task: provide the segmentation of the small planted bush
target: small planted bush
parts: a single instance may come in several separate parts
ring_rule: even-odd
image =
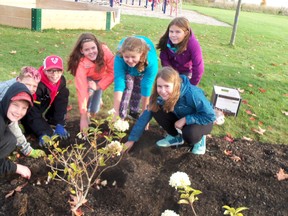
[[[128,130],[129,126],[128,122],[120,119],[115,122],[113,120],[113,114],[110,114],[106,119],[98,120],[92,119],[92,125],[84,134],[80,133],[77,135],[83,142],[79,144],[75,144],[63,149],[59,147],[59,141],[55,141],[57,137],[45,137],[45,142],[47,143],[50,154],[48,157],[48,161],[47,166],[51,168],[51,172],[48,173],[48,178],[62,181],[68,184],[70,188],[71,198],[69,202],[71,206],[71,210],[74,215],[84,215],[80,208],[80,207],[87,202],[87,197],[89,190],[91,187],[100,183],[101,174],[109,168],[116,166],[120,161],[122,157],[121,152],[125,150],[124,145],[121,141],[126,135],[125,131]]]

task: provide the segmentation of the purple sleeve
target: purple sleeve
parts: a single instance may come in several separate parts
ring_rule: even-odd
[[[167,52],[164,50],[165,51],[161,51],[160,54],[161,63],[162,67],[167,66],[171,66],[171,64],[170,64]]]
[[[188,49],[191,50],[192,67],[192,77],[190,81],[191,84],[195,85],[199,84],[200,81],[204,72],[204,63],[201,46],[200,45],[198,41],[193,34],[190,41],[188,44]]]

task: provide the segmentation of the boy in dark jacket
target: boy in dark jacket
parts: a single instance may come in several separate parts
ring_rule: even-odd
[[[16,173],[21,175],[22,177],[30,179],[31,173],[29,168],[20,164],[16,164],[11,161],[4,159],[16,148],[17,140],[14,134],[10,131],[9,125],[19,121],[27,112],[33,105],[33,98],[28,88],[22,83],[17,82],[10,86],[0,103],[0,175],[12,173]]]
[[[33,108],[26,115],[21,122],[22,122],[27,133],[32,133],[36,135],[39,139],[39,145],[42,146],[44,145],[43,136],[48,135],[46,136],[58,135],[62,139],[66,139],[69,137],[69,133],[67,131],[64,127],[65,123],[65,118],[67,110],[68,103],[69,91],[66,86],[66,80],[63,74],[63,63],[62,58],[58,56],[52,55],[45,58],[43,65],[39,69],[41,76],[41,80],[36,91],[36,97]],[[55,127],[55,130],[52,129]]]

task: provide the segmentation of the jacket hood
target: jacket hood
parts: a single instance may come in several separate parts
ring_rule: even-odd
[[[182,80],[182,82],[180,92],[181,92],[180,94],[180,98],[184,96],[186,93],[189,85],[191,85],[190,81],[187,76],[183,75],[180,75],[180,77]]]
[[[2,100],[0,103],[0,112],[6,123],[7,121],[8,123],[7,112],[11,101],[11,97],[12,98],[21,92],[25,92],[31,97],[31,101],[33,101],[33,97],[30,92],[28,88],[24,85],[24,84],[17,82],[15,83],[9,87]],[[29,110],[31,107],[29,103],[29,105]]]

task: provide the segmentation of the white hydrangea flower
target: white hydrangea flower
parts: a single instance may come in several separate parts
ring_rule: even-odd
[[[160,215],[163,216],[178,216],[180,215],[175,212],[171,210],[166,210]]]
[[[129,129],[129,125],[128,121],[122,120],[123,119],[118,119],[114,124],[115,129],[119,131],[123,132]]]
[[[177,187],[182,186],[182,187],[185,186],[190,186],[191,184],[189,177],[185,172],[178,172],[180,171],[177,172],[172,174],[169,181],[169,185],[176,188],[177,190]]]
[[[108,111],[108,114],[111,115],[117,112],[115,110],[113,107],[112,109]]]
[[[107,145],[107,148],[111,153],[112,151],[114,155],[115,153],[118,157],[120,155],[123,149],[123,147],[119,141],[112,141],[111,143]]]

